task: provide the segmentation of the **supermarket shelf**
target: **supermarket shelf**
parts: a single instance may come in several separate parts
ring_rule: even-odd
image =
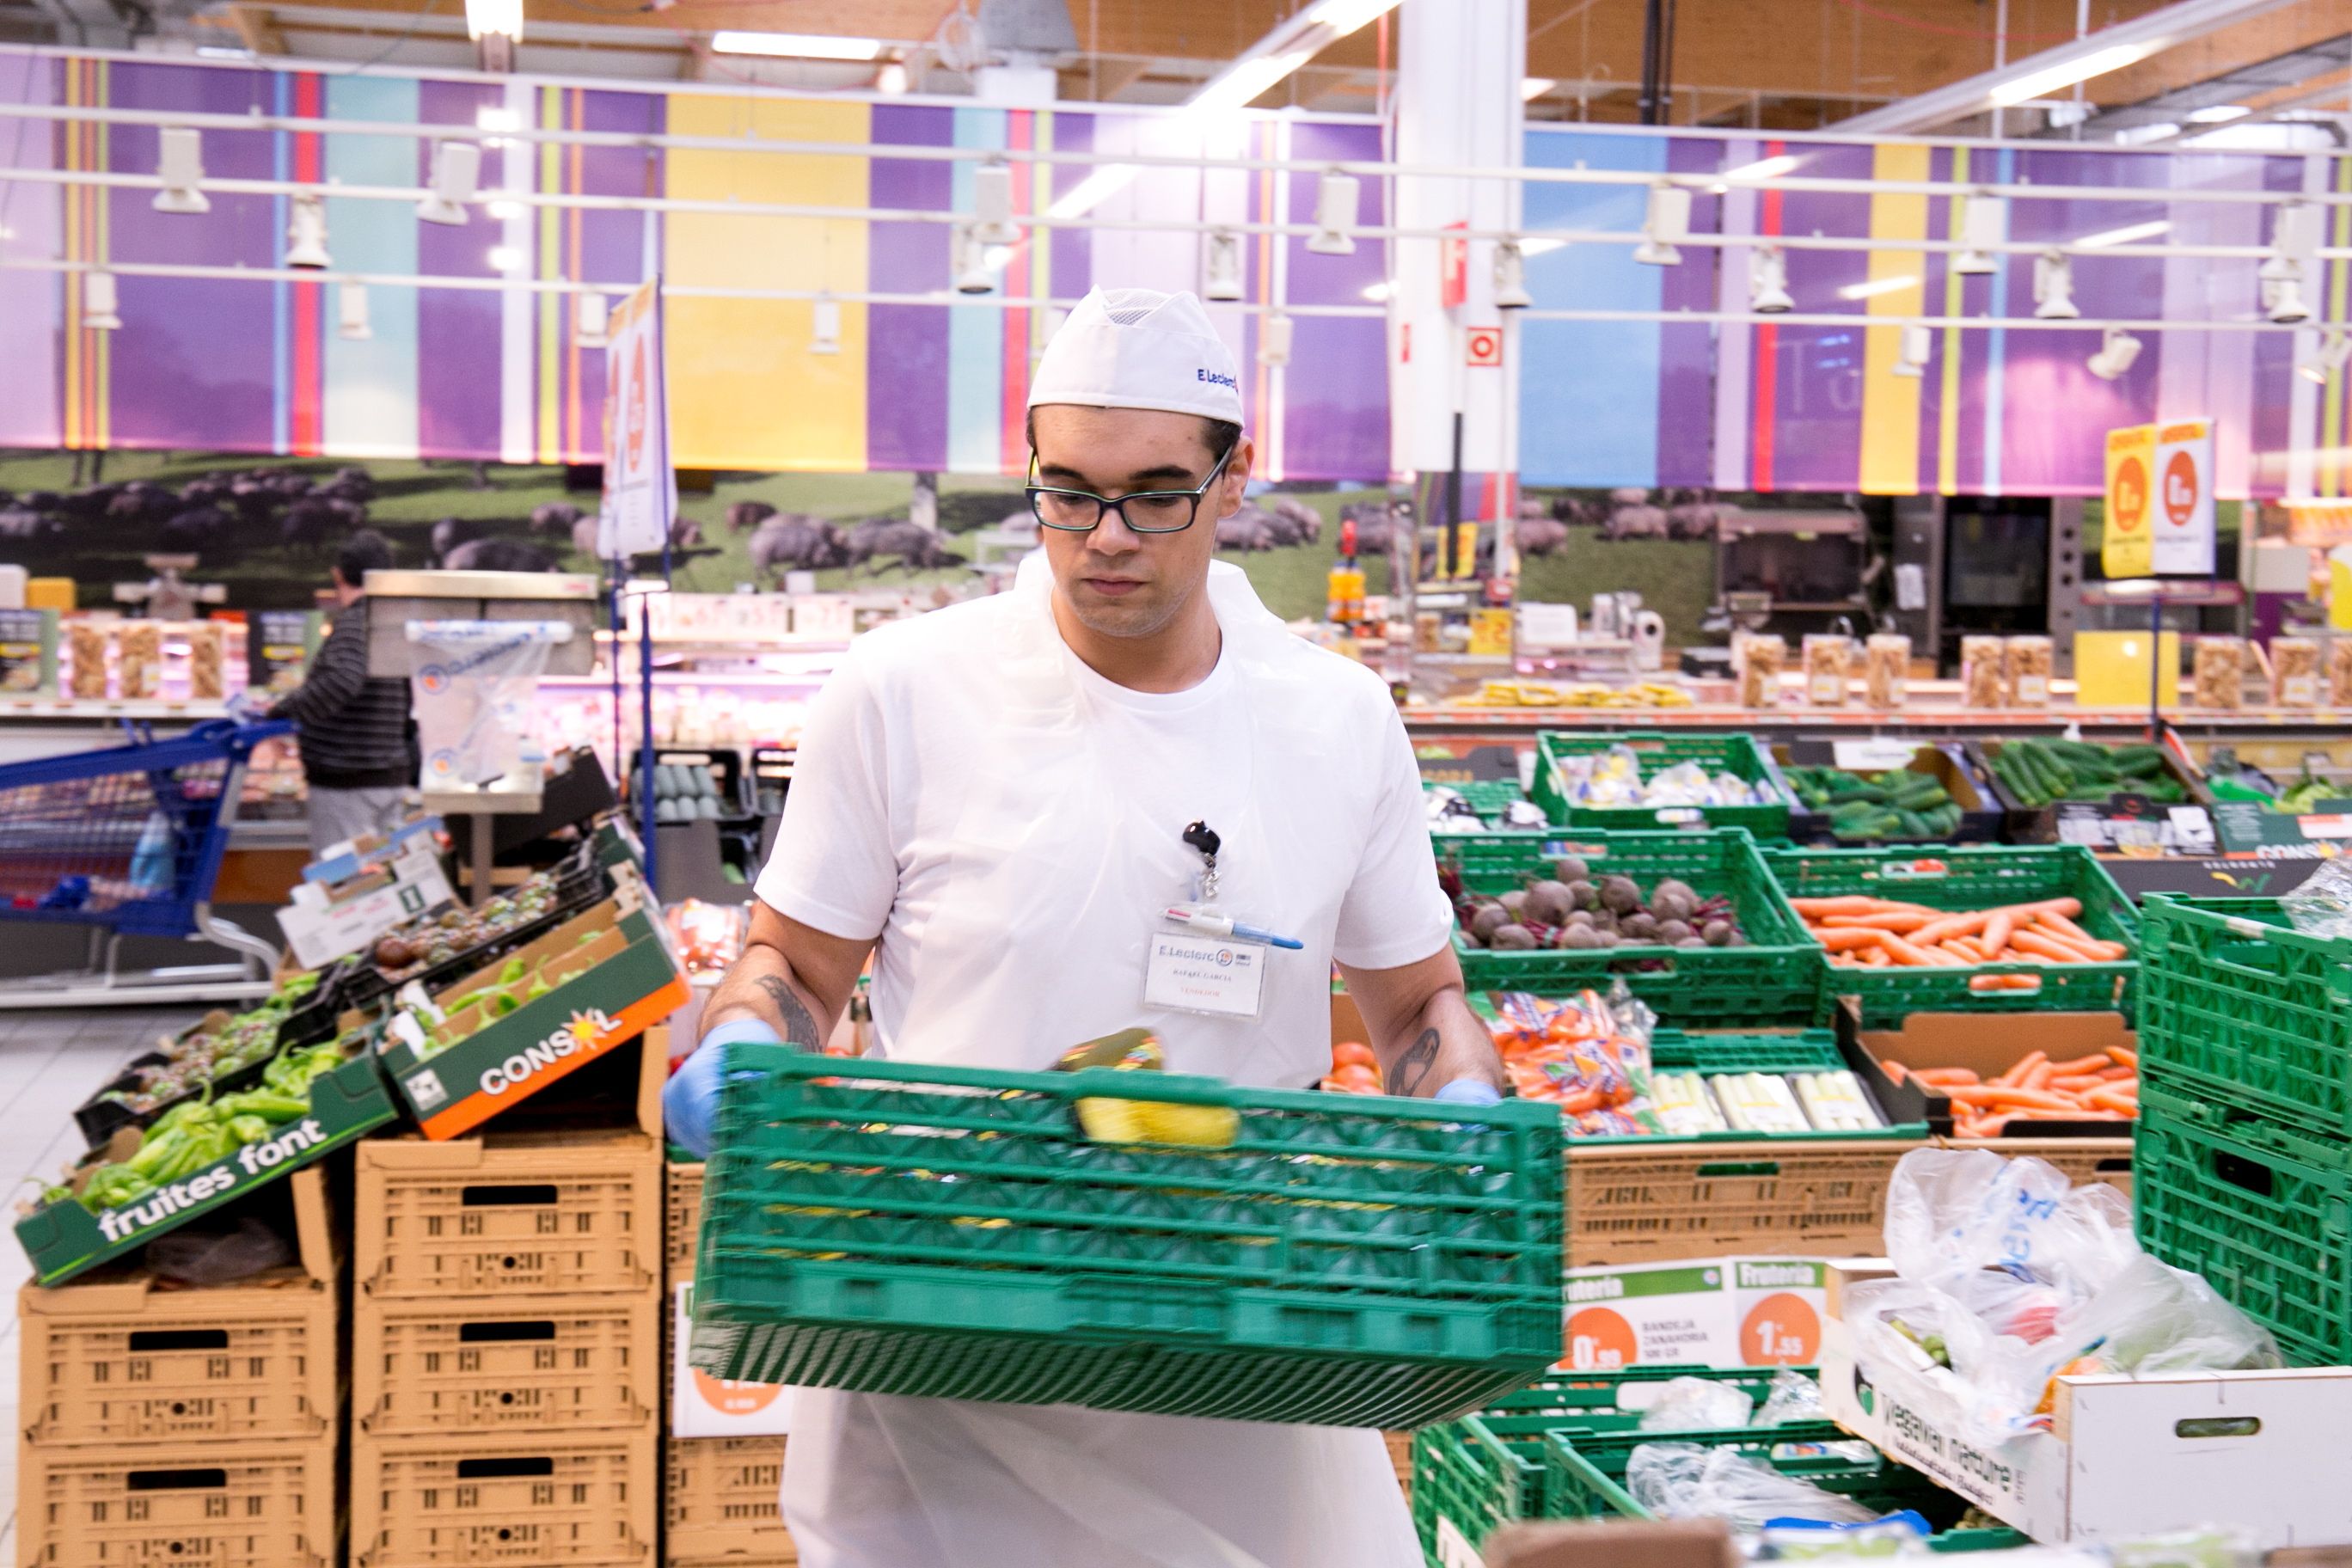
[[[1504,736],[1561,729],[1741,730],[1780,738],[1811,733],[1897,731],[1927,735],[2057,733],[2072,723],[2088,733],[2145,735],[2148,721],[2146,709],[1977,710],[1915,705],[1894,710],[1795,706],[1768,710],[1705,706],[1684,708],[1498,708],[1434,707],[1408,709],[1403,714],[1409,731]],[[2163,714],[2168,723],[2190,738],[2308,734],[2340,738],[2352,723],[2352,710],[2248,710],[2234,711],[2169,710]]]

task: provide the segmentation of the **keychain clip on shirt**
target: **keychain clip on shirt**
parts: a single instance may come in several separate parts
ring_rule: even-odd
[[[1162,918],[1178,930],[1156,931],[1150,941],[1144,999],[1147,1005],[1217,1016],[1255,1019],[1262,1014],[1267,956],[1274,948],[1299,950],[1303,942],[1251,926],[1217,909],[1219,836],[1202,820],[1184,827],[1181,840],[1201,855],[1204,868],[1196,879],[1195,900],[1164,909]]]

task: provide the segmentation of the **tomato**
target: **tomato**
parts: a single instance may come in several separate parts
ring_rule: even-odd
[[[1332,1049],[1332,1059],[1335,1067],[1358,1065],[1367,1068],[1377,1068],[1377,1058],[1368,1045],[1359,1041],[1349,1040],[1337,1043]]]
[[[1369,1066],[1353,1063],[1335,1068],[1327,1080],[1347,1092],[1370,1094],[1381,1092],[1381,1081],[1378,1073]]]

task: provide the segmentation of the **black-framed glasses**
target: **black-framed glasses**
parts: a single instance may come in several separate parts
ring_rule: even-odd
[[[1090,531],[1098,526],[1107,511],[1117,510],[1129,530],[1139,533],[1169,533],[1187,530],[1196,520],[1200,501],[1223,473],[1239,443],[1236,437],[1199,486],[1190,490],[1142,490],[1115,499],[1087,491],[1031,484],[1024,489],[1034,515],[1042,527],[1066,531]]]

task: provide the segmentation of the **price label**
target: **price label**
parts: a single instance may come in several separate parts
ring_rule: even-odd
[[[1837,740],[1832,742],[1834,765],[1841,770],[1854,772],[1877,772],[1906,768],[1915,758],[1919,749],[1916,742],[1892,738],[1876,737],[1868,739]]]

